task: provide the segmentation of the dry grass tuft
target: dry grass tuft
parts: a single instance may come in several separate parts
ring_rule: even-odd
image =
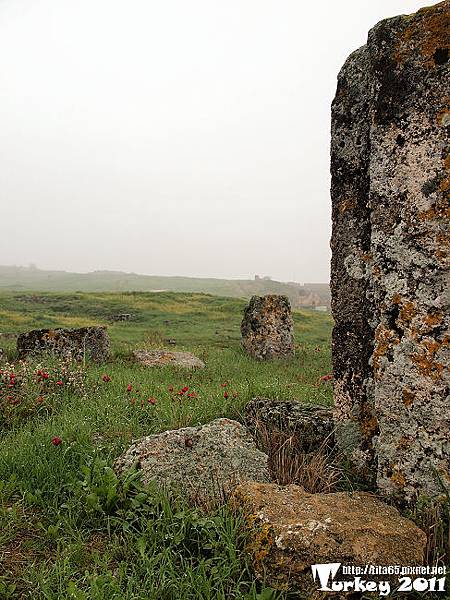
[[[329,493],[337,490],[339,485],[344,480],[342,468],[339,463],[339,458],[329,439],[325,439],[316,451],[304,453],[299,434],[289,434],[278,429],[267,427],[263,422],[256,422],[255,435],[259,447],[269,455],[269,469],[274,480],[280,485],[295,484],[301,486],[309,493]]]

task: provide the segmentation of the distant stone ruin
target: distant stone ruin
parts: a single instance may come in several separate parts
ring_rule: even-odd
[[[437,495],[449,484],[450,444],[449,291],[450,89],[449,55],[450,4],[447,0],[408,16],[402,16],[382,21],[369,32],[368,43],[350,56],[339,74],[337,90],[332,109],[332,134],[331,157],[333,220],[332,247],[332,308],[335,321],[333,344],[337,438],[363,476],[376,481],[381,492],[410,501],[420,494]]]
[[[242,344],[248,354],[259,360],[264,360],[288,357],[294,355],[294,344],[293,323],[289,299],[282,295],[267,295],[262,297],[258,296],[252,296],[249,305],[245,308],[243,320],[241,324]]]
[[[86,327],[75,329],[48,329],[34,330],[20,335],[17,340],[17,348],[20,360],[30,355],[34,355],[44,353],[52,353],[65,358],[69,358],[79,361],[88,358],[96,362],[104,362],[109,358],[110,344],[109,338],[106,327]]]

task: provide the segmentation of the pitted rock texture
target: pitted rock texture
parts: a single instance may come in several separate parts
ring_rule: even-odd
[[[382,21],[369,32],[368,43],[351,55],[339,74],[337,90],[332,109],[332,133],[331,156],[333,220],[332,247],[332,308],[335,324],[333,335],[333,352],[336,434],[339,445],[347,451],[356,467],[367,480],[375,480],[380,490],[401,500],[412,500],[422,493],[436,496],[450,480],[450,465],[449,276],[450,104],[449,48],[450,4],[447,0],[409,16],[402,16]]]
[[[158,367],[170,365],[185,368],[204,368],[205,366],[204,362],[194,355],[188,352],[169,351],[161,349],[157,350],[137,350],[133,352],[133,355],[136,360],[145,366],[152,367]]]
[[[84,358],[88,358],[96,362],[104,362],[109,358],[110,348],[109,336],[105,327],[86,327],[75,329],[48,329],[34,330],[20,335],[17,340],[17,348],[20,359],[24,358],[31,354],[32,355],[42,353],[52,353],[65,358],[70,358],[81,362]]]
[[[270,480],[267,464],[268,456],[259,451],[245,427],[236,421],[221,418],[199,427],[189,427],[148,436],[136,441],[115,463],[115,469],[119,474],[135,466],[142,471],[142,480],[145,485],[153,481],[157,484],[174,488],[183,493],[190,499],[201,504],[221,503],[237,484],[249,480],[264,482]]]
[[[289,357],[294,355],[294,336],[290,302],[287,296],[277,295],[267,295],[262,297],[258,296],[253,296],[244,311],[243,319],[241,324],[242,344],[248,354],[259,360],[264,360]]]
[[[278,431],[290,436],[295,436],[297,441],[296,448],[305,453],[315,452],[320,449],[332,448],[334,444],[334,429],[333,412],[331,408],[320,406],[306,405],[294,400],[281,401],[264,398],[254,398],[245,406],[244,417],[244,423],[253,434],[257,436],[262,431],[266,431],[270,434]]]
[[[243,510],[249,535],[247,550],[253,559],[253,566],[257,577],[273,588],[292,591],[299,590],[307,597],[320,587],[312,579],[311,564],[340,563],[345,565],[364,566],[368,564],[413,566],[423,564],[424,554],[427,539],[425,533],[410,521],[400,516],[396,509],[382,502],[370,494],[341,492],[326,494],[308,494],[301,487],[293,485],[284,486],[247,482],[238,486],[231,497],[231,505]]]

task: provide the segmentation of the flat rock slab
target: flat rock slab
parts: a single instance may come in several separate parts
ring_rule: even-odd
[[[149,367],[157,367],[170,365],[185,368],[205,368],[205,363],[197,357],[189,352],[173,351],[159,349],[157,350],[137,350],[133,352],[133,355],[136,360],[142,364]]]
[[[19,335],[17,339],[17,348],[20,360],[28,356],[45,353],[50,353],[55,354],[64,358],[71,358],[75,360],[80,361],[86,357],[96,362],[104,362],[109,358],[110,350],[110,342],[106,327],[87,327],[72,329],[56,328],[58,329],[45,329],[35,330]]]
[[[250,537],[247,549],[253,557],[253,564],[257,577],[275,589],[302,590],[306,598],[321,586],[312,580],[311,564],[340,563],[344,565],[363,566],[367,564],[413,566],[422,564],[427,539],[425,533],[411,521],[402,517],[395,508],[382,502],[371,494],[342,492],[327,494],[308,494],[300,487],[294,485],[284,486],[247,482],[237,487],[231,499],[233,506],[243,509]],[[353,579],[348,576],[342,579]]]
[[[199,427],[189,427],[165,432],[145,437],[137,441],[120,457],[116,461],[114,467],[117,473],[121,473],[135,466],[142,471],[142,480],[145,485],[154,482],[159,485],[176,488],[191,500],[201,504],[222,503],[227,495],[241,482],[251,480],[263,482],[270,480],[267,464],[268,456],[257,449],[253,439],[244,426],[235,421],[221,418]]]

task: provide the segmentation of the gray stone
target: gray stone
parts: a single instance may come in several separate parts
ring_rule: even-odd
[[[436,496],[449,479],[450,442],[449,301],[449,168],[450,84],[448,56],[449,52],[450,4],[447,0],[408,16],[402,16],[382,21],[369,32],[368,43],[351,55],[339,74],[337,90],[332,109],[332,133],[331,156],[333,220],[332,244],[332,308],[335,324],[333,335],[333,355],[336,434],[339,445],[346,451],[360,474],[384,493],[405,500],[412,500],[422,493]]]
[[[282,432],[288,436],[296,436],[296,449],[304,453],[314,452],[320,449],[332,448],[334,444],[334,432],[333,409],[321,406],[306,405],[294,400],[279,401],[262,398],[254,398],[245,406],[244,417],[244,423],[255,436],[262,431],[270,433]]]
[[[238,483],[250,480],[262,482],[269,481],[267,462],[268,457],[257,449],[250,435],[243,425],[235,421],[221,418],[199,427],[189,427],[148,436],[136,441],[115,463],[114,468],[119,474],[135,466],[142,471],[142,480],[145,485],[154,482],[159,485],[176,488],[184,494],[192,501],[207,505],[211,503],[222,502]]]
[[[162,349],[155,350],[137,350],[133,351],[133,355],[136,360],[145,366],[151,367],[172,366],[191,369],[196,368],[204,368],[205,366],[204,362],[194,355],[188,352],[174,351],[170,351]]]
[[[28,356],[43,353],[52,353],[65,358],[71,358],[78,361],[88,358],[96,362],[104,362],[109,358],[110,346],[109,336],[105,327],[86,327],[75,329],[49,329],[33,330],[29,332],[21,334],[17,339],[17,348],[20,360]]]
[[[119,322],[128,321],[132,319],[132,314],[128,313],[122,313],[114,315],[113,315],[110,317],[110,321],[115,322]]]
[[[246,352],[254,358],[261,360],[290,357],[294,355],[294,336],[290,302],[287,296],[277,295],[267,295],[262,297],[254,295],[245,309],[241,325],[242,343]]]

